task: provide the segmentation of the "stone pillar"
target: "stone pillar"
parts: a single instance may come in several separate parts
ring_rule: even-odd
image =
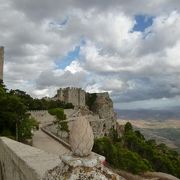
[[[4,47],[0,47],[0,80],[3,80],[3,70],[4,56]]]

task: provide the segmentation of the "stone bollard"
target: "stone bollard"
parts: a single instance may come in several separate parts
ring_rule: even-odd
[[[88,121],[85,117],[81,116],[80,116],[73,122],[72,127],[70,131],[70,143],[71,149],[73,153],[73,155],[81,157],[85,157],[91,154],[92,149],[93,147],[94,141],[94,137],[92,129]]]

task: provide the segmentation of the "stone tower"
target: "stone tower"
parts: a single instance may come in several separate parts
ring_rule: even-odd
[[[57,99],[61,101],[64,101],[66,103],[71,103],[75,106],[85,106],[85,93],[86,95],[85,91],[80,88],[70,87],[66,87],[68,88],[60,88],[57,92]]]
[[[4,47],[1,46],[0,49],[0,80],[3,80],[3,70],[4,56]]]

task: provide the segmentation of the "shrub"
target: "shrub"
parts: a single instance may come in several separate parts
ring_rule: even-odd
[[[114,167],[134,173],[140,173],[145,171],[149,171],[153,170],[171,174],[175,176],[180,177],[180,157],[178,153],[170,149],[164,144],[157,145],[155,140],[146,140],[142,134],[138,131],[134,131],[131,124],[128,122],[125,126],[125,131],[122,137],[118,138],[117,134],[114,130],[110,132],[109,138],[106,137],[95,140],[94,146],[93,150],[98,153],[106,157],[108,163]]]
[[[69,132],[68,126],[67,122],[63,122],[61,121],[66,120],[66,115],[64,113],[64,109],[60,108],[55,108],[53,109],[49,109],[48,112],[52,115],[56,116],[58,126],[58,130],[60,130],[64,131]]]

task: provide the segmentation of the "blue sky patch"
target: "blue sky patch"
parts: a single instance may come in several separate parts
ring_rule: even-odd
[[[69,65],[70,65],[73,60],[74,62],[74,60],[79,58],[80,54],[80,49],[84,44],[85,46],[86,41],[82,38],[80,42],[80,44],[79,44],[72,50],[68,52],[66,56],[61,59],[59,59],[55,60],[55,63],[58,69],[63,69]]]
[[[63,69],[69,65],[71,64],[71,62],[79,57],[80,50],[80,46],[76,46],[74,49],[74,50],[68,52],[66,56],[62,59],[61,60],[57,60],[55,61],[57,68]]]
[[[135,18],[136,24],[134,26],[132,31],[137,31],[144,32],[145,29],[152,25],[154,17],[153,16],[141,15],[136,15]]]

